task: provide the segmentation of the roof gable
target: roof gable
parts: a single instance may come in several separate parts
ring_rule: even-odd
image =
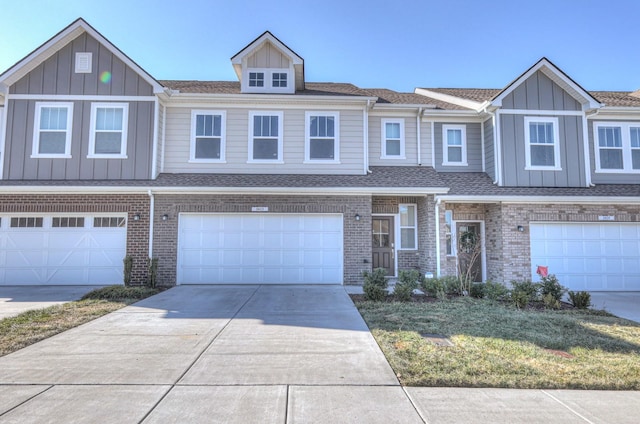
[[[4,86],[5,89],[18,81],[23,77],[43,63],[49,58],[85,32],[95,39],[123,62],[137,73],[142,78],[153,87],[154,93],[159,93],[164,91],[164,87],[154,78],[102,35],[90,25],[83,18],[79,18],[55,35],[0,75],[0,86]]]
[[[588,92],[545,57],[544,57],[508,85],[493,98],[491,102],[493,106],[502,107],[502,103],[505,98],[539,71],[564,90],[573,98],[581,104],[583,110],[595,109],[601,107],[601,104]]]

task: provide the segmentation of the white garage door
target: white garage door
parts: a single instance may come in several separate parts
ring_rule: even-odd
[[[181,214],[179,218],[178,259],[177,279],[179,284],[341,284],[343,279],[343,215],[245,214]]]
[[[549,266],[549,273],[555,274],[559,279],[561,284],[573,290],[616,291],[640,291],[640,223],[539,223],[530,225],[531,239],[532,278],[537,281],[539,277],[535,274],[537,265]]]
[[[0,216],[0,285],[102,285],[123,283],[123,259],[126,253],[126,217],[53,215],[55,216]]]

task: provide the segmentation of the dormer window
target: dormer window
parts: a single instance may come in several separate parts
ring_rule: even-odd
[[[264,87],[264,73],[262,72],[250,72],[249,75],[249,86],[252,87]]]
[[[246,87],[244,88],[245,92],[256,93],[293,93],[293,87],[290,87],[290,80],[292,80],[292,70],[280,68],[250,68],[245,71],[245,75]]]
[[[284,73],[276,72],[272,74],[272,86],[275,87],[287,87],[287,73]]]

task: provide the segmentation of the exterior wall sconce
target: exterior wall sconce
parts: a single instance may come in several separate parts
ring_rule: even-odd
[[[139,215],[138,213],[134,215],[133,218],[134,221],[139,221],[141,217],[140,214]]]
[[[524,232],[524,226],[520,225],[519,226],[518,224],[517,229],[519,232]]]
[[[162,214],[162,221],[167,221],[168,219],[168,214],[164,214],[163,216]]]
[[[357,215],[356,213],[355,218],[356,221],[360,221],[361,217],[358,213]]]

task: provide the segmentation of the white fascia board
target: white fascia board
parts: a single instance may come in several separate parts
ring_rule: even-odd
[[[218,108],[222,104],[231,106],[261,108],[269,108],[287,106],[296,108],[317,106],[324,109],[341,105],[360,109],[370,103],[374,102],[378,99],[374,97],[361,97],[355,98],[351,96],[310,96],[278,95],[214,94],[187,93],[189,94],[174,94],[165,100],[164,104],[168,107],[208,107],[208,105],[215,104]]]
[[[272,44],[284,54],[289,57],[294,65],[301,65],[305,61],[296,53],[285,45],[272,34],[268,30],[231,58],[232,65],[241,64],[243,59],[253,53],[264,45],[264,43],[268,41]]]
[[[164,92],[165,88],[158,83],[154,78],[127,56],[108,40],[89,25],[87,22],[80,18],[18,62],[0,77],[0,83],[9,86],[16,82],[50,57],[74,39],[85,32],[102,44],[113,54],[136,72],[148,83],[153,87],[153,93],[159,93]]]
[[[446,195],[442,196],[436,196],[436,200],[440,200],[451,203],[496,203],[519,204],[528,204],[532,203],[539,204],[635,204],[640,204],[640,197],[627,196],[531,196],[471,196]]]
[[[430,104],[386,104],[376,103],[373,108],[371,112],[380,111],[386,111],[400,110],[413,109],[411,110],[420,109],[424,109],[425,111],[436,110],[436,105]]]
[[[48,185],[44,186],[4,185],[0,185],[0,193],[5,194],[9,193],[14,194],[102,194],[147,194],[150,188],[146,186],[127,187],[117,186],[60,186]]]
[[[587,119],[616,119],[617,116],[619,120],[620,119],[636,119],[640,120],[640,107],[610,107],[606,106],[598,110],[597,114],[593,115],[587,115]]]
[[[477,111],[481,110],[486,102],[482,103],[458,97],[451,95],[433,91],[427,89],[421,88],[416,88],[413,93],[440,100],[449,103],[454,104],[471,109]]]

